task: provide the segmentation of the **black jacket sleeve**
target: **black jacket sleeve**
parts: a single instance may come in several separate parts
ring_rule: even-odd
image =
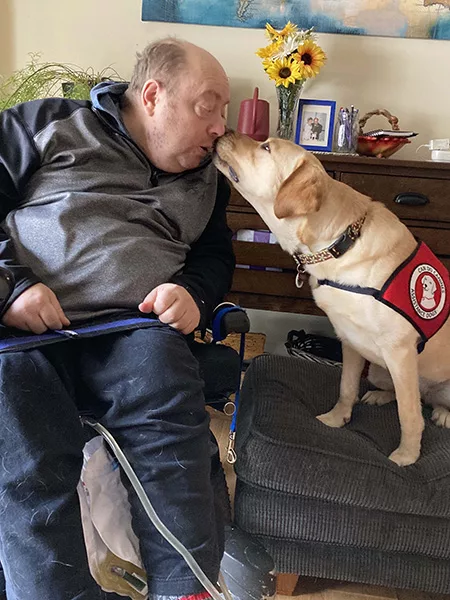
[[[29,268],[20,264],[17,258],[13,244],[9,238],[2,225],[9,212],[19,206],[22,195],[32,173],[39,168],[40,159],[31,136],[17,110],[15,108],[0,112],[0,266],[9,270],[13,276],[15,281],[14,291],[5,308],[5,311],[17,297],[29,287],[40,281]]]
[[[210,323],[213,311],[216,305],[221,302],[231,286],[233,273],[235,265],[235,259],[231,241],[232,233],[227,224],[226,217],[226,208],[229,200],[230,190],[228,183],[223,175],[219,174],[215,207],[205,230],[189,251],[183,273],[174,277],[171,282],[184,286],[193,297],[200,309],[201,317],[199,328],[203,329]]]

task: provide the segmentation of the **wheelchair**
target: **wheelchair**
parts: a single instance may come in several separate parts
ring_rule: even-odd
[[[230,501],[225,476],[220,459],[218,445],[211,431],[211,441],[212,481],[216,498],[223,510],[225,524],[225,550],[221,565],[222,578],[235,600],[258,600],[273,596],[275,592],[274,562],[261,545],[233,524]],[[230,396],[239,389],[243,356],[228,346],[215,343],[224,339],[231,333],[237,333],[243,335],[249,331],[250,324],[246,312],[230,303],[225,303],[216,309],[213,330],[216,339],[211,343],[194,343],[193,353],[198,361],[201,374],[205,384],[204,389],[205,400],[207,405],[217,410],[230,409]],[[14,286],[13,278],[7,269],[0,268],[0,313],[1,315]],[[3,571],[0,564],[0,600],[7,600]],[[118,600],[125,597],[112,593],[104,593],[105,600]]]

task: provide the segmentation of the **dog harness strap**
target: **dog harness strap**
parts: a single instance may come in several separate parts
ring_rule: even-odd
[[[412,324],[421,337],[418,347],[418,353],[422,351],[426,342],[441,328],[448,318],[450,313],[450,277],[446,268],[431,251],[425,243],[419,242],[415,249],[411,254],[390,276],[380,290],[374,288],[346,285],[324,279],[318,280],[318,284],[332,287],[355,293],[370,295],[400,314]]]
[[[337,283],[327,279],[318,279],[318,284],[336,288],[355,293],[372,296],[376,298],[380,294],[380,290],[375,288],[367,287],[355,286]]]

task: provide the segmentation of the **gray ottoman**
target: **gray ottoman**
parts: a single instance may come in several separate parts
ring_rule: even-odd
[[[421,459],[414,465],[400,468],[386,458],[398,445],[400,432],[395,402],[379,407],[356,405],[351,423],[341,429],[329,428],[315,419],[315,415],[325,412],[333,406],[338,396],[340,367],[320,364],[299,358],[264,355],[255,359],[247,370],[242,391],[237,427],[237,445],[235,516],[237,524],[257,538],[274,558],[278,572],[442,593],[450,593],[450,430],[439,429],[431,422],[427,411]],[[368,383],[362,380],[361,393],[368,389]]]

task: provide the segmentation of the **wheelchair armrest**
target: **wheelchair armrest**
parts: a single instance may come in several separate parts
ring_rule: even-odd
[[[216,307],[213,314],[213,334],[214,341],[220,341],[224,339],[231,333],[248,333],[250,329],[250,322],[245,310],[240,307],[228,302],[224,302]]]

